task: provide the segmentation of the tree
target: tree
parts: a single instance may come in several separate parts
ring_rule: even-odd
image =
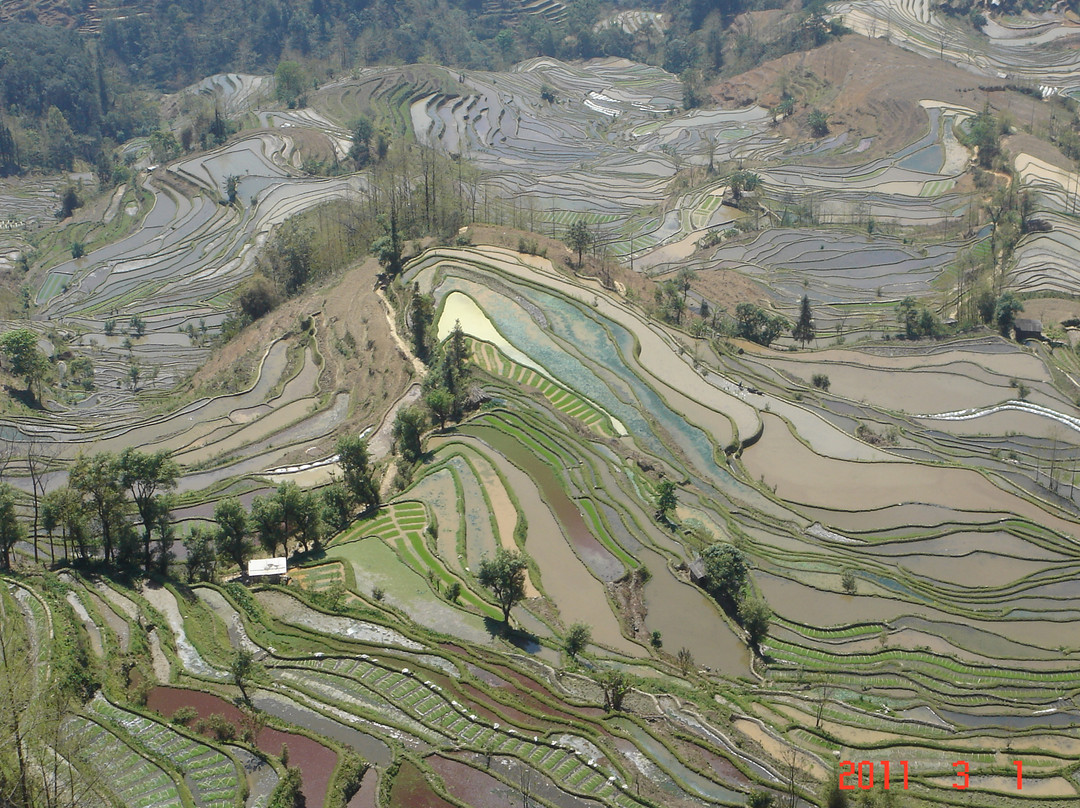
[[[32,529],[35,564],[39,559],[39,507],[46,494],[47,481],[46,472],[50,462],[54,460],[60,450],[59,444],[51,444],[46,448],[42,448],[37,438],[32,436],[26,443],[26,455],[27,469],[30,479],[33,510],[33,520]],[[55,559],[55,555],[50,545],[50,558]]]
[[[741,200],[744,192],[748,193],[752,193],[760,186],[761,182],[760,175],[750,171],[744,170],[740,170],[731,174],[728,181],[734,201],[738,204]]]
[[[336,531],[342,531],[348,526],[352,518],[354,498],[344,483],[339,480],[335,480],[321,490],[321,496],[323,519]]]
[[[275,71],[275,94],[278,100],[291,106],[295,104],[297,98],[308,84],[307,77],[301,65],[295,61],[287,60],[279,63]]]
[[[454,402],[454,397],[450,392],[442,388],[437,388],[429,392],[425,397],[425,402],[431,411],[433,416],[438,420],[440,430],[445,429],[445,423],[452,413]]]
[[[913,340],[925,336],[933,337],[939,335],[941,330],[940,322],[926,307],[918,305],[913,297],[909,296],[903,299],[897,308],[897,318],[904,328],[905,338]]]
[[[6,332],[0,339],[0,348],[10,365],[10,371],[13,375],[23,377],[27,384],[27,393],[33,398],[38,398],[33,389],[44,377],[48,367],[47,359],[37,346],[37,334],[30,329],[20,328]]]
[[[662,480],[657,487],[656,500],[656,517],[658,521],[666,522],[669,521],[670,514],[674,511],[677,505],[677,490],[675,484],[668,480]]]
[[[402,243],[397,222],[397,213],[392,199],[390,217],[380,217],[385,233],[372,242],[370,251],[384,268],[386,274],[392,278],[402,270]]]
[[[775,316],[755,304],[743,302],[736,305],[736,315],[737,327],[739,336],[761,345],[768,346],[789,326],[786,319],[780,316]]]
[[[525,598],[525,587],[526,571],[528,566],[526,558],[520,553],[499,546],[494,557],[484,557],[481,561],[478,577],[479,583],[492,591],[496,601],[502,610],[504,623],[508,626],[510,612],[513,607]]]
[[[282,511],[281,504],[276,496],[255,496],[252,501],[250,513],[252,528],[256,533],[263,548],[272,556],[277,556],[277,549],[279,544],[287,544],[282,525]]]
[[[129,491],[140,515],[144,530],[144,563],[146,571],[150,572],[151,558],[150,544],[152,528],[163,510],[168,511],[165,499],[157,492],[171,490],[176,487],[180,471],[178,464],[172,459],[171,452],[164,450],[149,454],[128,446],[119,456],[120,483],[123,488]]]
[[[46,165],[51,168],[63,171],[71,169],[74,161],[76,140],[75,135],[65,116],[61,110],[55,106],[49,106],[44,123],[44,130],[43,147]]]
[[[287,553],[287,541],[299,530],[301,521],[304,517],[303,512],[306,506],[303,500],[303,492],[295,481],[287,480],[280,484],[273,495],[279,506],[282,525],[282,533]]]
[[[198,581],[212,581],[216,573],[216,554],[212,537],[209,531],[200,525],[194,525],[183,541],[187,554],[186,563],[188,584]]]
[[[299,768],[293,767],[288,767],[270,795],[269,808],[302,808],[305,804],[302,789],[302,774]]]
[[[12,174],[17,174],[20,170],[18,148],[10,130],[4,122],[0,119],[0,176],[8,176]]]
[[[433,298],[420,292],[419,285],[414,283],[409,311],[413,348],[415,355],[426,364],[430,358],[431,343],[430,330],[434,317],[434,305]]]
[[[295,509],[296,531],[297,538],[303,546],[305,553],[311,548],[319,549],[323,533],[322,510],[319,496],[313,491],[301,491]]]
[[[404,407],[398,411],[393,424],[391,433],[394,447],[406,462],[413,463],[419,460],[422,455],[421,435],[427,420],[426,416],[423,411],[416,407]]]
[[[22,540],[25,536],[25,532],[17,517],[15,491],[11,486],[5,483],[0,483],[0,552],[2,552],[3,566],[5,570],[11,570],[11,553],[16,543]]]
[[[983,110],[971,119],[968,130],[967,144],[977,149],[978,153],[978,162],[982,168],[992,168],[995,158],[1000,154],[1000,138],[1003,133],[1001,123],[990,113],[989,106],[985,106]]]
[[[857,580],[854,570],[848,568],[843,570],[841,577],[841,582],[844,592],[848,594],[855,594],[857,587]]]
[[[809,114],[808,121],[812,135],[817,138],[824,137],[829,134],[829,122],[831,115],[815,107]]]
[[[682,292],[679,284],[676,280],[670,279],[661,283],[655,290],[655,299],[661,318],[676,325],[680,324],[686,305],[685,296]]]
[[[747,633],[751,647],[756,650],[768,633],[772,616],[772,612],[764,600],[756,597],[748,597],[739,604],[738,611],[739,621]]]
[[[281,294],[276,284],[260,272],[256,272],[241,285],[237,292],[236,303],[237,309],[252,320],[257,320],[277,307],[281,301]]]
[[[97,518],[101,532],[103,552],[106,563],[113,560],[114,540],[122,523],[122,512],[125,501],[121,481],[121,469],[114,454],[107,452],[100,452],[90,456],[79,453],[69,473],[68,482],[70,486],[89,498],[90,508]]]
[[[571,625],[564,640],[564,648],[570,656],[575,657],[586,648],[591,638],[591,630],[589,626],[583,623],[578,622]]]
[[[754,789],[749,792],[746,803],[747,808],[773,808],[774,802],[773,795],[768,792],[758,789]]]
[[[238,189],[240,178],[238,175],[229,175],[226,179],[226,194],[228,205],[235,205],[238,198]]]
[[[69,218],[73,214],[74,210],[83,206],[83,202],[78,195],[74,187],[69,186],[64,192],[61,198],[61,208],[59,216],[61,220]]]
[[[354,131],[353,140],[348,155],[356,164],[357,168],[362,168],[367,165],[370,160],[370,141],[375,132],[374,126],[370,119],[361,116]]]
[[[604,701],[604,710],[609,711],[621,711],[623,702],[632,687],[628,676],[621,670],[608,668],[602,671],[597,679],[603,693]]]
[[[677,653],[676,660],[678,666],[681,673],[685,676],[694,668],[695,662],[691,651],[685,647],[681,647]]]
[[[234,684],[240,689],[243,700],[250,705],[250,700],[246,688],[258,668],[253,653],[245,648],[239,648],[229,666],[229,672]]]
[[[583,252],[592,242],[592,235],[589,230],[587,222],[583,219],[578,219],[568,229],[566,241],[568,246],[577,253],[577,265],[581,268],[583,259]]]
[[[676,285],[681,290],[683,298],[683,304],[685,309],[687,296],[693,284],[697,277],[697,271],[690,266],[683,266],[677,272],[675,278]]]
[[[451,394],[453,401],[449,418],[460,419],[464,413],[471,370],[469,363],[471,355],[466,337],[458,321],[455,325],[450,334],[440,347],[439,355],[434,368],[425,381],[425,391],[442,388]]]
[[[804,295],[801,300],[799,317],[797,322],[792,329],[792,336],[804,346],[815,338],[816,333],[808,296]]]
[[[356,435],[348,435],[340,437],[336,444],[336,450],[343,475],[343,482],[356,503],[362,505],[364,509],[378,507],[380,500],[378,486],[375,479],[366,440]]]
[[[227,558],[243,572],[253,549],[248,541],[249,523],[246,511],[238,498],[230,497],[217,502],[214,512],[214,519],[218,526],[216,541],[217,552]]]
[[[823,808],[848,808],[849,802],[846,794],[840,788],[840,780],[838,772],[834,772],[833,777],[827,778],[823,788],[822,799],[822,804]]]
[[[1001,335],[1007,338],[1014,324],[1016,315],[1024,310],[1023,303],[1010,292],[1005,292],[997,300],[994,310],[994,319]]]
[[[48,492],[42,499],[41,512],[43,526],[51,540],[53,532],[60,527],[65,559],[69,557],[68,553],[69,541],[73,549],[77,549],[82,560],[87,560],[89,554],[86,543],[85,506],[81,493],[68,486],[64,486]]]
[[[718,542],[705,549],[702,555],[709,588],[717,598],[736,604],[740,601],[749,573],[748,563],[743,552],[730,543]]]

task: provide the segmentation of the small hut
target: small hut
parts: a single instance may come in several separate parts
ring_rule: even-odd
[[[1021,342],[1031,339],[1043,340],[1042,326],[1041,321],[1027,318],[1017,318],[1014,322],[1014,333],[1016,341]]]
[[[270,583],[278,583],[286,576],[287,570],[287,561],[286,557],[256,559],[249,561],[247,574],[248,578],[268,578]]]
[[[691,582],[702,587],[707,576],[704,560],[700,557],[696,557],[688,566],[688,570]]]

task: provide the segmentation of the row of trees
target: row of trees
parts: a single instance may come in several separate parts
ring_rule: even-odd
[[[472,370],[469,361],[471,355],[465,335],[458,322],[442,345],[432,346],[431,329],[433,316],[431,302],[414,287],[411,299],[411,330],[414,349],[421,358],[427,357],[429,368],[423,383],[423,406],[404,407],[397,412],[392,428],[393,449],[407,463],[416,463],[423,455],[422,436],[429,424],[437,422],[441,430],[447,422],[461,419],[470,403]]]
[[[366,441],[350,434],[337,440],[336,449],[342,476],[318,491],[301,489],[295,482],[285,481],[271,494],[253,497],[249,512],[235,496],[218,501],[214,513],[215,528],[194,527],[184,543],[187,550],[187,572],[189,581],[211,580],[216,576],[220,558],[243,571],[258,546],[270,555],[288,554],[291,541],[305,552],[320,547],[328,529],[338,532],[347,527],[358,513],[379,507],[380,496]]]
[[[725,542],[714,542],[702,552],[705,572],[704,586],[728,612],[733,614],[747,633],[752,647],[756,649],[767,635],[772,615],[771,611],[763,599],[752,595],[748,561],[744,553],[735,545]],[[661,480],[655,492],[656,504],[656,519],[669,525],[677,507],[677,487],[669,480]]]
[[[725,542],[715,542],[702,552],[706,576],[705,587],[729,612],[733,612],[736,618],[747,634],[752,648],[756,650],[767,635],[772,617],[771,610],[763,599],[752,594],[748,561],[744,553],[735,545]]]
[[[126,566],[138,563],[148,572],[167,572],[173,556],[170,548],[176,539],[171,513],[181,469],[168,451],[145,452],[129,447],[118,454],[110,452],[79,455],[69,469],[67,485],[45,492],[40,464],[30,463],[34,485],[32,531],[28,530],[18,512],[18,497],[12,486],[0,483],[0,555],[5,569],[10,569],[13,546],[32,532],[36,539],[39,526],[53,543],[58,538],[64,558],[87,562],[99,558],[108,566]],[[188,578],[210,579],[215,575],[219,557],[243,569],[258,545],[272,555],[288,551],[291,541],[299,544],[305,551],[319,545],[328,527],[336,532],[345,528],[358,512],[379,506],[379,493],[366,442],[356,436],[344,436],[335,445],[343,475],[318,491],[304,490],[291,481],[284,482],[270,495],[254,497],[249,514],[236,497],[218,501],[214,513],[215,529],[195,526],[183,541],[188,551]]]

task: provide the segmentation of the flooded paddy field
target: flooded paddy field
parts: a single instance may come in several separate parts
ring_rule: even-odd
[[[947,320],[956,263],[987,240],[978,226],[965,233],[968,152],[957,140],[974,109],[927,100],[923,132],[892,155],[873,154],[840,133],[819,143],[792,143],[762,106],[682,110],[682,84],[662,69],[609,58],[576,65],[539,57],[500,75],[422,65],[363,69],[311,91],[309,108],[272,109],[269,78],[228,73],[190,88],[259,123],[223,144],[142,173],[114,207],[136,211],[78,260],[57,253],[29,276],[43,338],[48,325],[72,330],[71,350],[95,358],[98,387],[90,396],[4,419],[5,436],[45,436],[58,447],[53,484],[78,451],[169,450],[183,467],[178,522],[209,524],[220,497],[236,492],[245,506],[284,479],[321,485],[340,472],[332,446],[344,423],[370,437],[383,500],[291,562],[289,583],[150,586],[121,595],[121,584],[72,576],[0,592],[35,653],[47,653],[51,627],[79,632],[89,659],[130,658],[133,680],[111,673],[96,704],[146,685],[146,710],[112,723],[87,711],[80,730],[158,785],[161,804],[213,804],[211,784],[235,798],[244,778],[259,805],[291,765],[299,769],[308,806],[323,806],[350,754],[371,763],[347,806],[503,806],[528,793],[557,807],[742,804],[755,788],[810,804],[836,757],[903,752],[919,763],[917,804],[954,804],[949,759],[969,754],[973,797],[1009,807],[1032,795],[1056,807],[1074,799],[1080,637],[1079,369],[1065,346],[1023,345],[990,333],[898,341],[897,302],[913,295]],[[804,294],[814,307],[818,338],[797,346],[786,327],[771,348],[703,330],[702,287],[689,284],[678,328],[660,320],[654,299],[570,271],[569,253],[542,257],[468,239],[413,245],[397,286],[431,295],[439,340],[459,323],[469,342],[475,407],[458,423],[426,423],[422,458],[410,467],[391,451],[394,414],[423,398],[428,371],[409,355],[408,318],[384,307],[372,268],[295,307],[273,327],[253,323],[243,356],[201,339],[221,326],[274,230],[298,212],[366,190],[368,173],[314,177],[301,168],[304,141],[346,160],[355,117],[374,109],[419,140],[475,163],[477,188],[508,222],[558,236],[579,219],[601,235],[608,254],[668,279],[681,267],[739,273],[771,312],[793,317]],[[1019,182],[1041,193],[1050,231],[1026,233],[1002,282],[1023,293],[1073,293],[1080,234],[1065,208],[1071,176],[1033,159],[1016,160]],[[530,562],[508,620],[479,576],[482,564],[500,549],[524,551]],[[759,169],[764,187],[752,217],[727,202],[728,176],[706,166],[743,161]],[[745,558],[745,578],[732,596],[715,595],[700,570],[716,543]],[[1010,747],[1030,756],[1031,791],[1009,791]],[[840,9],[860,30],[893,4],[859,0]],[[741,603],[763,599],[770,614],[766,632],[753,639]],[[207,763],[190,769],[137,740],[153,736]],[[926,45],[931,20],[908,4],[906,33]],[[26,225],[43,219],[47,190],[18,202]],[[258,663],[242,690],[229,666],[239,648]],[[1072,311],[1061,302],[1030,305],[1051,326]],[[155,374],[145,388],[122,384],[133,363]],[[134,316],[146,320],[144,337],[114,331]],[[791,211],[820,203],[817,221],[805,227]],[[776,225],[742,234],[734,225],[756,217]],[[567,647],[574,625],[589,629],[581,648]],[[1071,67],[1063,62],[1053,85],[1071,89]],[[668,484],[677,504],[660,506]]]

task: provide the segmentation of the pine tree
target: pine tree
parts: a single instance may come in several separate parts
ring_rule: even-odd
[[[804,295],[801,301],[800,314],[797,322],[792,331],[793,338],[805,345],[814,339],[816,334],[808,296]]]
[[[418,284],[414,284],[410,308],[410,321],[414,353],[422,361],[426,363],[430,360],[430,327],[434,319],[433,302],[430,296],[421,293]]]
[[[20,170],[18,159],[18,154],[17,145],[9,128],[0,120],[0,176],[5,176],[16,173]]]
[[[572,249],[577,252],[577,264],[580,268],[582,264],[584,250],[592,243],[592,235],[589,230],[587,222],[583,219],[578,219],[569,228],[566,241],[568,245]]]

